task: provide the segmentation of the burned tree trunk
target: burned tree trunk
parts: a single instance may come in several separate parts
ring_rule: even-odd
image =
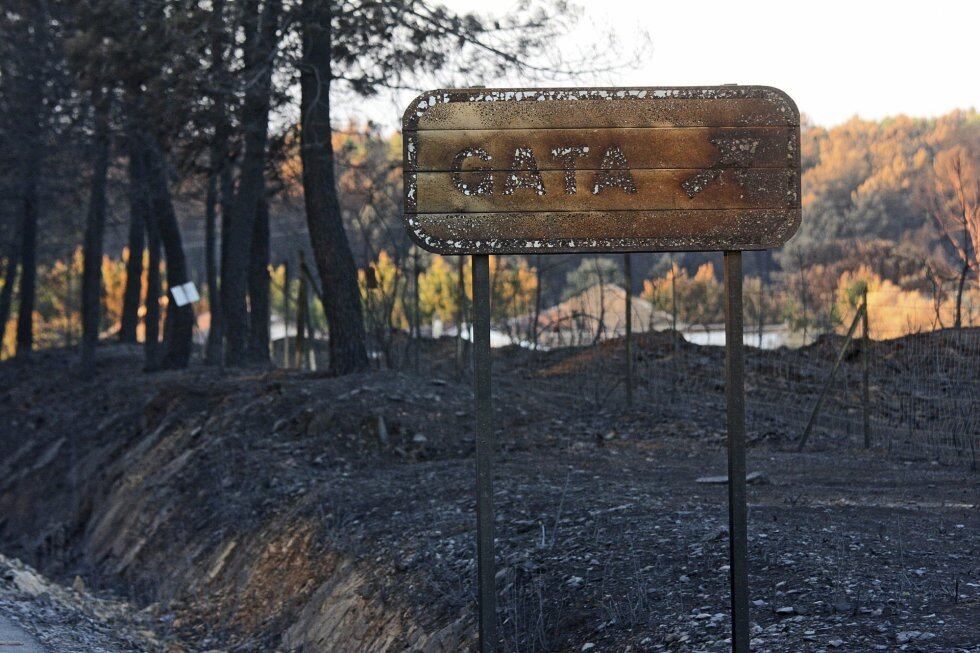
[[[127,90],[125,103],[126,119],[126,145],[128,157],[128,175],[129,179],[128,194],[130,216],[127,243],[126,277],[123,294],[123,302],[119,338],[121,342],[136,343],[143,279],[145,243],[148,217],[150,209],[145,166],[146,161],[145,149],[137,124],[137,101],[139,90],[130,86]]]
[[[170,194],[165,155],[159,144],[151,137],[146,149],[147,159],[146,167],[152,216],[166,260],[168,290],[190,281],[179,227]],[[160,359],[160,367],[167,369],[187,367],[191,354],[194,323],[193,307],[189,304],[178,307],[170,296],[172,301],[168,301],[165,319],[163,355]]]
[[[29,356],[33,347],[33,315],[35,307],[37,274],[37,245],[41,154],[43,147],[44,124],[46,116],[44,98],[46,77],[45,64],[48,45],[48,13],[46,4],[28,5],[24,8],[30,8],[29,18],[24,23],[23,42],[25,73],[23,79],[14,82],[17,86],[16,93],[23,101],[18,138],[16,144],[19,149],[20,182],[19,187],[21,217],[20,230],[20,249],[21,271],[18,296],[19,300],[16,334],[16,354],[20,357]]]
[[[539,331],[539,324],[541,312],[542,296],[542,280],[541,255],[535,255],[535,276],[536,282],[534,303],[533,322],[531,326],[531,338],[532,346],[534,351],[538,351]]]
[[[248,357],[251,363],[270,364],[269,350],[271,309],[269,264],[270,260],[270,237],[268,197],[263,184],[254,222],[248,273],[249,318]]]
[[[227,232],[223,233],[224,245],[221,286],[222,327],[226,341],[225,363],[229,365],[242,365],[247,359],[247,335],[248,321],[246,298],[249,258],[256,214],[264,187],[263,180],[265,164],[273,62],[281,0],[268,0],[261,14],[261,25],[257,0],[251,0],[244,6],[243,15],[246,36],[244,77],[248,80],[242,112],[242,123],[244,131],[244,152],[239,183]]]
[[[123,302],[119,338],[121,342],[132,343],[137,342],[137,330],[139,319],[138,311],[141,297],[147,206],[147,199],[145,185],[142,180],[141,157],[135,135],[131,133],[127,138],[129,150],[129,191],[130,217],[127,243],[126,277],[123,295]]]
[[[309,324],[309,306],[305,258],[302,249],[299,253],[300,260],[299,277],[297,300],[296,336],[295,345],[295,368],[304,370],[306,358],[306,344],[307,328]]]
[[[11,310],[12,304],[14,284],[16,283],[19,260],[16,252],[12,246],[11,252],[8,258],[4,276],[3,288],[0,291],[0,348],[6,337],[6,330]]]
[[[37,263],[37,239],[39,192],[38,191],[41,141],[41,127],[39,123],[41,119],[42,92],[40,88],[32,88],[29,103],[32,113],[28,117],[25,132],[25,142],[24,161],[22,170],[20,244],[21,271],[18,297],[19,299],[16,333],[16,352],[19,357],[28,356],[33,348],[33,317],[36,295]],[[40,80],[35,80],[32,86],[40,86]]]
[[[955,319],[954,328],[960,330],[962,326],[962,300],[967,278],[969,273],[970,267],[968,263],[964,263],[961,269],[958,283],[955,307]]]
[[[232,203],[234,199],[233,158],[230,151],[226,149],[224,165],[217,177],[218,191],[217,205],[220,209],[220,239],[215,234],[214,241],[216,256],[213,285],[209,282],[209,296],[211,320],[207,345],[210,364],[223,365],[225,356],[224,347],[224,314],[221,301],[221,282],[227,262],[227,235],[231,230]]]
[[[144,341],[145,371],[154,371],[160,368],[160,347],[159,338],[160,316],[160,299],[162,290],[160,239],[157,216],[151,212],[147,214],[145,223],[147,234],[148,266],[146,297],[145,295]],[[148,196],[149,191],[144,175],[142,185]],[[146,158],[144,155],[142,164],[144,171],[146,166]]]
[[[95,127],[91,187],[84,242],[84,254],[82,288],[82,322],[81,369],[84,376],[93,372],[95,351],[98,341],[101,320],[103,239],[105,227],[107,171],[110,145],[109,120],[110,94],[106,93],[95,100]]]
[[[33,316],[36,294],[37,265],[36,260],[38,208],[37,155],[32,153],[28,158],[29,162],[26,168],[26,179],[22,189],[22,215],[20,248],[21,252],[21,269],[17,326],[16,331],[16,354],[21,357],[30,355],[33,345]]]
[[[938,225],[955,257],[959,259],[961,265],[957,289],[954,326],[958,331],[962,326],[962,315],[963,295],[970,272],[977,262],[977,246],[980,242],[980,186],[972,155],[960,146],[938,153],[934,162],[934,185],[927,205],[933,218]]]
[[[217,364],[221,356],[221,333],[219,325],[220,301],[218,297],[218,271],[216,258],[217,236],[217,194],[218,176],[212,168],[208,176],[205,204],[205,260],[206,288],[210,314],[210,322],[205,354],[205,361],[209,364]],[[212,166],[214,160],[212,156]]]
[[[223,220],[228,217],[231,198],[231,175],[228,143],[230,128],[228,123],[227,106],[228,81],[225,60],[227,30],[224,21],[225,0],[214,0],[212,4],[210,29],[211,33],[211,73],[214,90],[212,97],[213,135],[209,155],[209,166],[206,205],[205,240],[205,266],[210,323],[204,360],[209,364],[219,364],[223,356],[222,347],[223,341],[218,276],[217,252],[219,248],[217,224],[218,207]]]
[[[316,264],[323,286],[322,300],[329,330],[330,370],[336,374],[344,374],[368,368],[361,302],[354,260],[344,228],[336,185],[330,121],[331,51],[332,36],[331,31],[332,12],[329,2],[306,0],[302,39],[303,50],[301,68],[301,123],[303,182],[308,228]]]

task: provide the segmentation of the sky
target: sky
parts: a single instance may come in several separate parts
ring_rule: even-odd
[[[669,86],[739,83],[776,86],[789,93],[812,122],[831,127],[855,115],[874,120],[891,115],[936,116],[957,108],[980,107],[980,84],[977,27],[980,22],[980,0],[862,0],[782,1],[692,0],[576,0],[583,13],[573,31],[554,46],[574,57],[583,41],[602,48],[614,33],[618,52],[643,52],[640,64],[568,82],[531,82],[540,86],[568,85]],[[393,128],[414,93],[403,92],[394,96],[348,103],[346,115],[368,117]],[[447,8],[462,13],[473,11],[482,15],[503,15],[516,0],[442,0]],[[492,81],[493,86],[528,85],[528,81],[513,77]]]

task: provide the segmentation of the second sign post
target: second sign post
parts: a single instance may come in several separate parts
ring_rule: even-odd
[[[456,89],[427,92],[411,103],[403,119],[406,226],[414,240],[426,250],[448,255],[473,255],[473,351],[476,416],[477,563],[480,648],[483,653],[496,650],[496,599],[494,566],[493,441],[491,381],[489,255],[606,252],[724,251],[731,599],[733,652],[749,653],[741,251],[779,247],[795,233],[800,221],[799,113],[791,99],[776,88],[756,86],[572,89]]]

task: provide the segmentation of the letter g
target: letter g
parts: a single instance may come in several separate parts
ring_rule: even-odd
[[[475,167],[465,172],[477,174],[479,181],[475,184],[467,183],[462,176],[462,165],[466,158],[476,157],[485,162],[492,162],[492,157],[482,148],[466,148],[457,153],[454,157],[451,170],[453,185],[465,195],[488,196],[492,194],[493,188],[493,180],[490,167]]]

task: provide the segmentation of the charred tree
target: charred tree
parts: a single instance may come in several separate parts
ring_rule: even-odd
[[[309,306],[307,285],[308,281],[306,270],[307,270],[304,253],[300,249],[299,254],[300,265],[299,270],[299,278],[297,300],[296,335],[295,344],[295,368],[304,370],[307,359],[306,355],[306,339],[309,323]]]
[[[51,107],[66,90],[56,77],[59,54],[52,45],[59,33],[52,23],[48,2],[13,2],[2,14],[0,40],[0,76],[3,87],[0,103],[4,108],[3,155],[9,156],[12,164],[11,185],[12,214],[17,225],[19,241],[20,274],[16,296],[18,301],[16,332],[16,354],[21,357],[29,355],[34,345],[34,315],[36,299],[38,222],[40,206],[41,167],[44,155]]]
[[[206,289],[210,313],[210,323],[205,354],[205,362],[212,365],[221,363],[223,342],[219,282],[219,268],[217,258],[219,249],[218,228],[218,213],[225,219],[229,216],[233,191],[231,187],[231,163],[229,155],[229,141],[231,130],[228,117],[228,95],[230,83],[225,59],[229,33],[224,18],[225,0],[213,0],[211,9],[209,30],[210,34],[211,63],[210,76],[212,105],[211,109],[212,139],[210,144],[205,217],[205,259]]]
[[[264,187],[263,182],[268,134],[268,121],[271,99],[272,68],[277,45],[277,32],[282,0],[267,0],[260,15],[258,0],[249,0],[243,8],[243,20],[246,35],[244,75],[247,81],[242,112],[242,127],[244,131],[244,147],[239,184],[232,209],[227,231],[222,234],[224,240],[221,276],[221,294],[222,328],[225,339],[225,363],[230,366],[243,365],[247,359],[247,342],[248,320],[246,297],[251,244],[257,212]]]
[[[16,281],[19,262],[16,251],[11,251],[4,273],[4,277],[3,286],[0,290],[0,344],[4,343],[6,336],[6,330],[11,310],[13,297],[13,291]]]
[[[159,228],[157,216],[150,210],[146,216],[145,222],[147,237],[148,263],[147,284],[145,299],[144,338],[144,370],[155,371],[160,368],[160,300],[162,293],[161,255]],[[150,191],[146,172],[148,164],[145,147],[140,147],[140,166],[142,173],[139,179],[142,191],[148,199]]]
[[[119,337],[122,342],[137,343],[137,330],[139,322],[139,310],[143,282],[144,256],[150,211],[148,187],[146,177],[146,159],[145,146],[137,121],[139,90],[137,86],[131,84],[127,89],[124,107],[126,115],[126,144],[128,159],[128,196],[130,215],[127,243],[126,278],[124,287],[122,312]]]
[[[205,352],[205,362],[212,365],[220,362],[221,353],[220,300],[218,296],[218,270],[216,256],[218,241],[217,229],[218,183],[218,176],[212,168],[208,175],[205,203],[205,262],[206,290],[210,313],[210,323]]]
[[[162,148],[154,138],[149,137],[146,148],[146,166],[152,221],[166,260],[167,283],[168,291],[189,281],[187,265],[180,231],[170,194],[166,158]],[[188,365],[192,349],[194,318],[192,305],[177,306],[170,293],[164,324],[164,346],[159,366],[165,369],[182,368]]]
[[[133,343],[137,341],[138,314],[142,288],[143,260],[145,241],[146,218],[148,211],[146,189],[143,177],[141,155],[136,134],[132,128],[127,136],[130,216],[127,243],[126,278],[124,288],[121,320],[119,338],[121,342]]]
[[[980,180],[974,159],[964,147],[958,146],[937,154],[934,163],[933,188],[926,204],[960,267],[956,295],[954,326],[958,331],[962,326],[963,296],[967,280],[972,270],[980,265],[978,261],[980,246]]]
[[[26,157],[27,161],[24,170],[25,178],[22,187],[21,205],[22,213],[20,250],[21,250],[21,271],[19,291],[18,317],[16,331],[16,351],[18,356],[29,356],[33,346],[33,315],[36,297],[37,261],[38,193],[38,178],[39,154],[31,153]]]
[[[37,239],[39,204],[39,183],[41,159],[42,135],[41,123],[42,119],[43,97],[42,81],[38,75],[28,80],[27,99],[27,113],[22,133],[23,141],[22,181],[20,191],[21,222],[20,227],[21,239],[20,243],[21,271],[18,296],[19,300],[16,336],[16,351],[18,356],[28,356],[33,348],[33,318],[36,296],[37,270]]]
[[[329,2],[324,0],[305,0],[303,6],[305,12],[302,35],[301,90],[301,140],[302,176],[308,228],[317,269],[323,285],[322,300],[329,330],[329,349],[330,371],[336,374],[345,374],[368,368],[362,309],[355,264],[343,223],[334,170],[334,155],[331,137],[330,108],[332,25],[332,10]]]
[[[248,274],[249,319],[248,356],[250,362],[260,364],[270,364],[269,349],[271,308],[269,262],[270,255],[269,198],[263,184],[263,191],[260,195],[254,223]]]
[[[102,265],[106,210],[106,185],[110,145],[109,116],[111,92],[97,92],[94,102],[95,114],[94,147],[90,196],[84,241],[84,256],[81,300],[82,308],[82,322],[81,369],[84,376],[93,373],[95,351],[98,341],[100,329],[102,294]]]
[[[161,317],[160,300],[162,292],[161,256],[159,236],[155,218],[151,217],[147,222],[147,240],[148,262],[147,288],[145,301],[144,334],[144,371],[155,371],[160,369],[160,321]]]

